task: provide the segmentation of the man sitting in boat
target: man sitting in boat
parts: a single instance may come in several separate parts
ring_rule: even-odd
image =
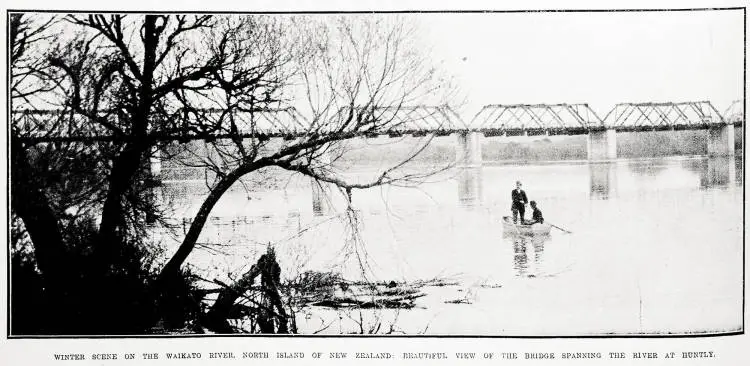
[[[542,224],[544,223],[544,219],[541,210],[537,207],[536,202],[532,200],[529,203],[533,211],[531,220],[525,222],[526,225],[532,225],[536,223]]]
[[[521,223],[524,223],[525,205],[528,201],[526,194],[521,188],[522,185],[520,181],[516,181],[516,188],[512,192],[512,206],[511,208],[513,216],[513,220],[514,224],[518,222],[518,216],[520,212]]]

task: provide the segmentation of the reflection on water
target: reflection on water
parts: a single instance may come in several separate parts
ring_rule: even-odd
[[[698,158],[690,159],[686,159],[681,163],[684,168],[699,174],[700,188],[726,188],[742,184],[742,164],[741,159],[738,159],[733,156],[727,157]]]
[[[409,333],[422,332],[429,323],[429,333],[496,335],[579,335],[584,334],[678,332],[735,329],[742,319],[742,190],[727,187],[741,187],[742,163],[739,158],[678,157],[658,160],[624,160],[601,164],[562,163],[547,165],[509,165],[455,170],[416,189],[386,187],[356,191],[352,199],[361,227],[355,242],[342,221],[338,193],[334,189],[331,213],[325,212],[326,194],[317,198],[308,178],[291,178],[288,186],[261,192],[230,190],[215,207],[198,242],[217,245],[223,253],[195,250],[188,262],[206,278],[219,278],[253,263],[270,242],[276,247],[283,278],[290,279],[307,270],[339,272],[348,279],[357,280],[362,271],[359,260],[367,263],[368,279],[397,282],[441,278],[456,279],[458,288],[439,287],[424,290],[427,295],[419,300],[420,311],[401,312],[398,327]],[[507,236],[499,220],[510,213],[510,192],[520,179],[530,199],[538,201],[547,221],[574,232],[568,235],[557,230],[546,236]],[[164,204],[173,208],[175,221],[195,214],[206,193],[203,185],[171,182],[163,196]],[[471,306],[445,303],[473,286],[479,288]],[[319,322],[301,330],[316,331]],[[336,325],[328,331],[338,333]]]
[[[516,272],[516,276],[521,277],[538,277],[540,274],[544,249],[544,243],[549,239],[550,235],[524,235],[510,234],[506,233],[504,236],[505,240],[512,242],[514,255],[513,260],[513,267]]]
[[[712,187],[727,187],[734,186],[736,174],[735,163],[735,159],[732,155],[731,157],[725,157],[706,159],[706,168],[702,170],[701,179],[701,187],[709,188]]]
[[[743,163],[741,158],[739,159],[735,159],[736,183],[738,185],[742,185],[744,181],[743,172]]]
[[[659,175],[668,170],[669,166],[668,161],[663,158],[653,158],[655,159],[642,160],[638,160],[630,162],[627,162],[626,166],[627,166],[629,172],[635,175],[642,176],[654,177]]]
[[[312,208],[314,216],[324,216],[330,214],[332,210],[331,194],[330,193],[331,189],[327,183],[318,182],[311,178],[310,182],[312,193]]]
[[[512,239],[513,243],[514,258],[513,259],[514,268],[517,272],[517,276],[525,276],[528,265],[528,256],[526,253],[526,241],[523,236],[517,236]]]
[[[588,164],[590,181],[590,197],[593,199],[607,200],[612,195],[616,194],[616,188],[617,176],[616,163],[610,162],[605,162],[603,163],[592,163]]]
[[[458,195],[460,204],[465,207],[472,207],[476,206],[480,203],[482,196],[482,167],[463,167],[458,169],[457,173],[458,187]]]

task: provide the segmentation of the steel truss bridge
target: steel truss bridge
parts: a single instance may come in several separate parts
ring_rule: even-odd
[[[319,120],[310,120],[293,108],[253,111],[236,111],[229,114],[221,110],[195,110],[185,113],[175,113],[173,119],[156,122],[160,131],[147,136],[152,139],[166,141],[212,140],[234,138],[256,138],[261,140],[273,138],[292,139],[321,136],[337,133],[361,132],[366,137],[376,137],[380,135],[399,136],[407,135],[420,136],[429,134],[446,135],[467,130],[466,126],[458,115],[448,106],[401,106],[350,110],[341,109],[323,122]],[[50,110],[14,111],[12,117],[13,125],[24,139],[33,142],[58,141],[112,141],[128,139],[127,132],[123,134],[113,133],[113,128],[105,127],[105,123],[123,129],[127,128],[118,120],[116,113],[108,112],[97,115],[99,122],[80,114]],[[367,124],[368,120],[375,121],[376,125]]]
[[[744,125],[744,104],[737,100],[722,114],[708,101],[693,102],[637,103],[621,103],[614,106],[602,119],[586,104],[495,104],[485,106],[467,123],[448,106],[410,106],[377,108],[368,110],[381,123],[376,129],[363,129],[364,125],[355,123],[363,111],[342,109],[324,123],[308,120],[294,108],[257,111],[236,111],[230,115],[220,110],[203,110],[179,113],[173,121],[165,121],[166,131],[180,131],[157,133],[147,136],[152,139],[170,141],[208,140],[237,137],[265,139],[277,137],[289,139],[363,130],[368,138],[381,135],[398,136],[449,135],[455,133],[477,132],[490,136],[575,135],[605,130],[626,131],[647,131],[705,129],[727,125]],[[35,142],[56,141],[105,141],[125,138],[79,114],[49,111],[12,111],[13,125],[27,141]],[[105,118],[111,125],[118,126],[116,113],[109,113],[98,117]]]
[[[492,105],[484,106],[467,127],[473,131],[483,132],[486,136],[499,135],[513,136],[522,135],[565,135],[586,134],[592,131],[614,130],[618,131],[647,131],[703,129],[730,124],[743,124],[744,118],[741,101],[735,101],[723,116],[709,101],[697,101],[699,102],[631,103],[621,103],[612,108],[602,119],[586,104],[534,104]]]

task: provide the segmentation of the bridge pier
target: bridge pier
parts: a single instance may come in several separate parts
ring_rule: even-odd
[[[589,161],[606,160],[613,160],[617,158],[617,154],[616,133],[615,129],[607,129],[600,131],[590,131],[587,136],[587,155]]]
[[[149,172],[151,181],[156,182],[160,182],[161,180],[162,161],[161,158],[161,152],[160,147],[156,146],[152,148],[151,154],[149,157]]]
[[[708,156],[733,156],[734,154],[735,139],[734,126],[733,124],[723,124],[718,126],[709,128],[708,130],[707,149]]]
[[[481,132],[468,131],[465,131],[457,133],[456,162],[456,165],[465,167],[470,166],[481,166],[482,162],[481,141],[483,136]]]

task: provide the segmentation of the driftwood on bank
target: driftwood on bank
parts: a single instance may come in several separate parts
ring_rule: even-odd
[[[410,309],[417,306],[416,300],[427,295],[421,291],[423,287],[432,286],[444,286],[453,284],[439,279],[410,282],[351,282],[343,280],[340,275],[334,273],[316,272],[306,272],[299,278],[298,283],[291,286],[297,291],[296,301],[298,306],[317,306],[337,309],[348,308],[373,309],[389,308],[396,309]]]
[[[203,325],[210,330],[219,333],[231,333],[235,331],[228,321],[239,316],[253,316],[258,327],[258,331],[262,333],[289,333],[288,323],[289,317],[286,313],[278,289],[278,285],[280,277],[280,267],[276,261],[273,249],[269,248],[268,252],[260,257],[257,263],[253,265],[239,280],[230,285],[221,284],[223,288],[219,292],[217,299],[205,315],[203,321]],[[260,291],[260,302],[250,299],[244,294],[248,291]],[[251,301],[252,306],[234,304],[241,298],[245,298]],[[260,277],[260,288],[253,286],[257,277]]]
[[[268,333],[295,333],[294,316],[285,312],[285,306],[292,308],[301,308],[311,306],[338,309],[411,309],[417,306],[416,300],[427,295],[421,291],[423,287],[435,287],[455,285],[457,283],[441,279],[437,279],[408,282],[383,281],[379,282],[355,282],[344,280],[339,273],[310,271],[302,273],[296,280],[284,284],[283,291],[286,300],[282,300],[279,284],[280,270],[273,251],[270,247],[268,252],[260,257],[258,261],[238,280],[230,285],[217,280],[208,281],[221,286],[217,289],[205,290],[205,294],[219,293],[211,308],[202,318],[202,325],[208,330],[219,333],[230,333],[238,330],[230,324],[231,320],[250,320],[252,329],[244,328],[245,331]]]
[[[374,296],[370,298],[343,297],[339,297],[323,300],[310,305],[334,308],[346,308],[351,307],[363,309],[384,308],[400,308],[409,309],[415,307],[414,299],[425,296],[426,295],[422,293],[413,295],[397,297],[388,297]]]

